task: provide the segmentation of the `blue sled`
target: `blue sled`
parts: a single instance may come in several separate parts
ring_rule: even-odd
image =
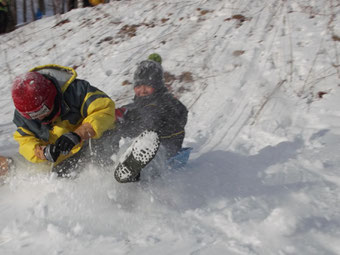
[[[190,154],[193,148],[191,147],[184,147],[174,156],[168,159],[167,164],[169,167],[175,169],[183,167],[187,164]]]

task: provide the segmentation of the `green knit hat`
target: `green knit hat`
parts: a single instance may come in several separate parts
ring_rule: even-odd
[[[153,53],[148,56],[148,60],[152,60],[159,63],[160,64],[162,64],[162,59],[160,55],[156,53]]]

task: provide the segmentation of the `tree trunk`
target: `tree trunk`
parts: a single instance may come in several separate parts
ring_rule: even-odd
[[[36,19],[35,11],[34,4],[34,0],[31,0],[31,4],[30,8],[31,6],[31,10],[33,21],[37,20]]]
[[[62,0],[61,7],[61,13],[64,14],[65,12],[65,4],[66,0]]]
[[[27,21],[27,7],[26,0],[23,0],[23,23],[26,23]]]
[[[13,31],[15,28],[17,24],[17,2],[15,1],[11,1],[11,2],[9,6],[9,13],[8,11],[9,19],[9,24],[8,22],[9,31]]]
[[[54,15],[58,14],[57,13],[57,9],[56,2],[55,0],[52,0],[53,10]]]
[[[77,1],[73,0],[67,0],[67,11],[69,11],[73,9],[77,8]]]
[[[52,0],[53,4],[53,7],[55,14],[59,14],[62,13],[62,8],[61,10],[62,6],[62,0]]]
[[[83,6],[83,1],[81,0],[77,0],[77,4],[78,8],[82,8]]]

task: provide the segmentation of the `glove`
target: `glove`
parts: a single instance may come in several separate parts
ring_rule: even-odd
[[[77,134],[73,132],[68,132],[70,133],[67,133],[58,138],[55,144],[58,149],[62,154],[66,155],[71,151],[73,147],[81,142],[81,137]]]
[[[55,162],[56,162],[60,154],[60,150],[57,147],[57,146],[53,144],[50,144],[46,146],[43,151],[45,158],[49,161],[54,163]]]
[[[115,115],[116,121],[121,122],[125,121],[124,120],[124,116],[127,112],[128,110],[126,108],[122,107],[120,108],[115,109]]]

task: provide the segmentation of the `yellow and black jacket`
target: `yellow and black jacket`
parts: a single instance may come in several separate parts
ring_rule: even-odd
[[[19,144],[19,152],[28,160],[34,163],[45,162],[47,160],[42,160],[35,156],[34,150],[37,145],[45,145],[53,143],[63,134],[74,130],[84,123],[90,123],[96,134],[94,138],[99,139],[105,131],[114,128],[115,112],[115,105],[108,95],[96,88],[92,86],[85,80],[76,79],[77,75],[73,68],[55,65],[44,65],[29,70],[41,73],[55,84],[62,98],[61,113],[59,117],[50,125],[44,125],[38,120],[32,120],[24,118],[19,112],[15,110],[14,118],[13,122],[17,125],[17,130],[14,134],[14,138]],[[69,155],[60,155],[57,164],[78,152],[84,144],[82,143],[74,147]]]

